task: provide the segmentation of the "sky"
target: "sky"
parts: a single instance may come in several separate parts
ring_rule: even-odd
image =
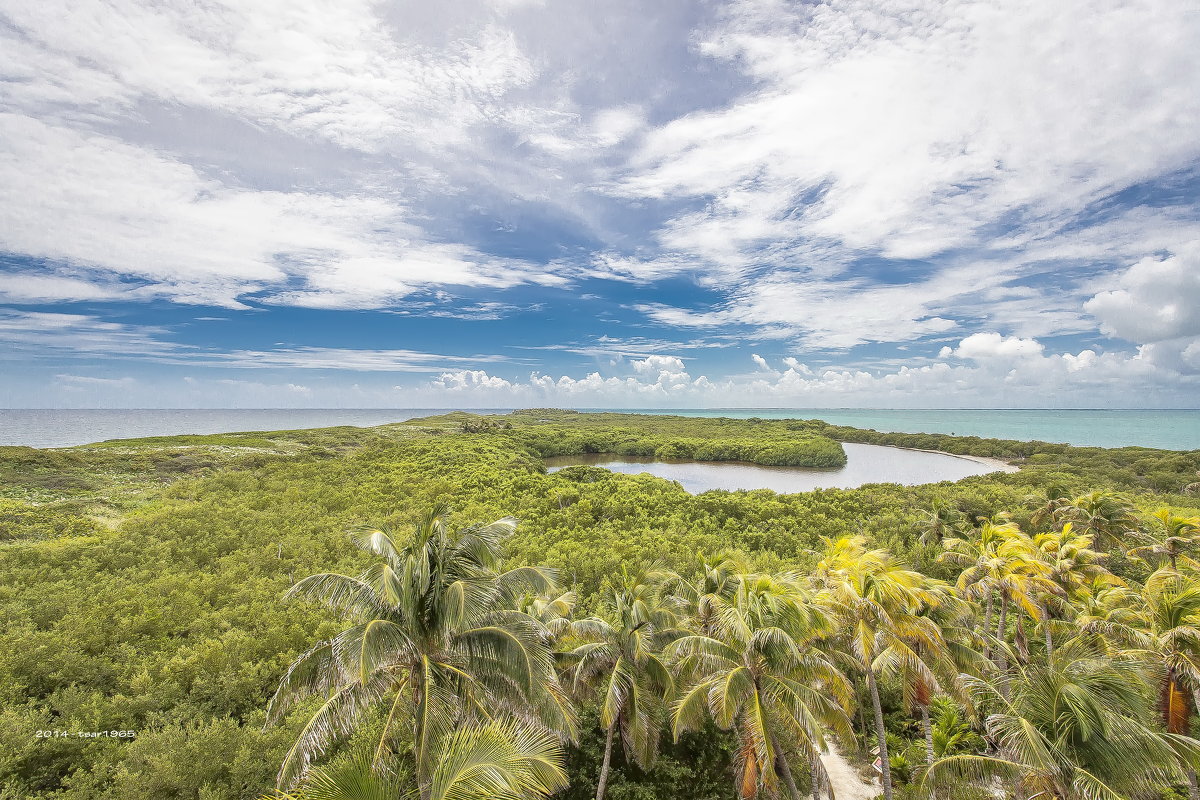
[[[1200,6],[1180,0],[830,0],[826,2],[663,0],[448,0],[442,3],[353,0],[0,0],[0,406],[12,408],[163,407],[603,408],[822,407],[1200,407]]]

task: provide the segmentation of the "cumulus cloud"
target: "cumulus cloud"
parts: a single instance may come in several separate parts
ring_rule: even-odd
[[[1138,355],[1099,353],[1091,349],[1047,354],[1040,342],[981,333],[960,341],[949,353],[967,361],[956,365],[944,360],[880,370],[827,367],[814,371],[793,358],[786,359],[787,371],[758,372],[748,377],[712,378],[676,372],[645,370],[627,377],[591,372],[581,378],[533,373],[525,382],[498,377],[484,370],[463,370],[441,375],[429,385],[428,390],[455,388],[462,403],[479,407],[495,407],[550,404],[574,407],[788,407],[860,406],[928,407],[932,398],[944,407],[1065,407],[1128,406],[1127,385],[1139,385],[1140,400],[1147,405],[1175,406],[1200,384],[1200,375],[1182,373]]]
[[[1085,309],[1100,320],[1102,330],[1110,335],[1138,343],[1149,343],[1200,335],[1200,241],[1188,243],[1166,258],[1146,257],[1117,277],[1116,288],[1098,293],[1085,304]]]
[[[651,355],[641,359],[635,359],[630,362],[635,372],[642,375],[655,375],[665,372],[673,372],[678,373],[684,371],[684,363],[679,357],[663,355]]]
[[[1018,359],[1036,358],[1041,356],[1045,347],[1036,340],[1014,337],[1006,337],[994,332],[985,332],[971,335],[962,340],[956,348],[944,347],[939,354],[941,358],[953,357],[982,361],[997,359],[1008,361]]]

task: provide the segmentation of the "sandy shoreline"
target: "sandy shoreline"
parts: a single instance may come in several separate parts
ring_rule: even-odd
[[[1019,471],[1020,467],[1008,461],[995,458],[953,453],[939,450],[903,447],[892,445],[886,445],[899,449],[938,454],[970,461],[994,468],[994,471],[1002,471],[1008,473],[1013,473]]]

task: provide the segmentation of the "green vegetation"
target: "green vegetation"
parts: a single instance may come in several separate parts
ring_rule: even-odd
[[[1194,485],[1200,453],[1097,448],[857,431],[810,421],[693,419],[535,410],[493,419],[460,413],[379,428],[155,438],[56,451],[0,450],[0,799],[251,798],[315,764],[289,791],[301,797],[393,797],[421,785],[424,797],[537,796],[594,798],[607,760],[605,798],[727,800],[740,788],[795,795],[823,782],[815,751],[831,740],[855,760],[875,745],[885,752],[895,798],[951,781],[938,796],[973,797],[969,784],[998,773],[1025,796],[1186,798],[1197,756],[1192,738],[1200,647]],[[582,466],[546,475],[541,456],[677,444],[740,458],[792,446],[819,449],[855,440],[1018,459],[1022,471],[918,487],[882,485],[790,495],[761,491],[688,494],[670,481]],[[328,689],[343,689],[348,704],[323,707]],[[350,592],[351,576],[364,576],[371,595]]]

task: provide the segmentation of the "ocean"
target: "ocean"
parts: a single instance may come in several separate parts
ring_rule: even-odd
[[[821,419],[834,424],[892,432],[954,434],[1018,440],[1038,440],[1100,447],[1140,446],[1179,450],[1200,449],[1200,410],[942,410],[794,409],[646,409],[625,411],[702,416]],[[161,409],[0,410],[0,445],[23,445],[37,447],[65,447],[112,439],[167,435],[312,428],[345,425],[366,427],[446,412],[438,409]],[[504,413],[508,409],[480,409],[477,413]]]

